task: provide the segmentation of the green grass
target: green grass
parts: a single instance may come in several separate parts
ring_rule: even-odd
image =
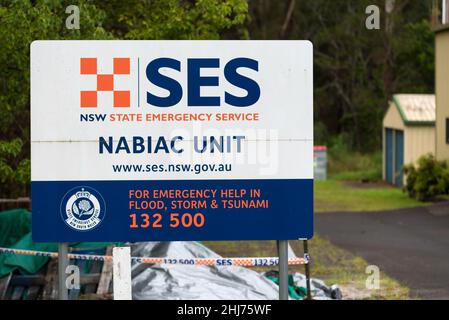
[[[410,299],[409,289],[385,274],[381,272],[380,277],[380,288],[377,290],[372,290],[366,289],[365,284],[368,275],[365,272],[368,263],[363,259],[348,252],[334,245],[328,241],[318,236],[315,236],[309,243],[309,252],[311,255],[311,276],[325,281],[327,285],[337,284],[341,287],[344,298],[355,299]],[[273,256],[277,255],[275,241],[256,241],[230,242],[222,241],[218,242],[206,241],[205,245],[219,254],[226,257],[236,257],[249,256],[254,257]],[[302,241],[289,241],[294,251],[298,256],[302,255]],[[289,272],[297,272],[304,273],[304,266],[289,266]],[[275,269],[278,267],[260,267],[252,269],[261,272]]]
[[[366,154],[358,152],[349,151],[348,148],[339,144],[336,144],[329,149],[328,156],[328,173],[332,178],[337,180],[373,182],[382,180],[382,152],[375,152]]]
[[[380,274],[380,288],[377,290],[371,290],[366,288],[366,281],[368,276],[365,272],[368,264],[364,259],[334,245],[327,240],[318,236],[314,236],[314,238],[310,241],[309,248],[311,256],[311,268],[312,276],[323,279],[328,284],[337,284],[341,287],[344,297],[355,299],[411,299],[409,289],[395,280],[391,278],[381,271]]]
[[[380,211],[421,206],[427,204],[410,198],[400,189],[382,185],[377,185],[370,187],[355,187],[347,185],[342,181],[332,180],[323,181],[315,181],[314,192],[314,198],[315,212],[329,212],[352,211]]]
[[[337,173],[331,175],[332,179],[336,180],[345,181],[371,182],[381,181],[381,175],[377,169],[365,169],[367,170],[355,171],[345,171]]]

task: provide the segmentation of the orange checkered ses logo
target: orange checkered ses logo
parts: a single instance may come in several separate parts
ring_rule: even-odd
[[[80,59],[80,75],[84,77],[96,77],[96,86],[95,90],[80,90],[80,108],[97,108],[99,103],[98,95],[107,92],[112,93],[113,101],[113,108],[130,108],[130,90],[119,90],[115,86],[115,78],[125,75],[130,75],[130,58],[119,57],[113,58],[113,72],[109,74],[98,74],[98,63],[97,58],[85,57]]]

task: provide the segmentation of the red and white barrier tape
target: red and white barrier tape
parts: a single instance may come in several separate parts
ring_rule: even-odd
[[[279,258],[275,257],[271,257],[251,258],[247,257],[239,258],[161,258],[139,257],[131,257],[132,261],[140,263],[153,264],[168,264],[195,265],[218,266],[238,266],[251,267],[274,266],[279,265]],[[31,250],[4,248],[0,248],[0,252],[26,255],[39,256],[53,258],[58,258],[58,252],[48,252]],[[69,259],[78,260],[85,260],[108,261],[112,261],[112,256],[84,254],[79,254],[69,253],[68,255]],[[288,258],[288,265],[301,265],[309,263],[309,256],[305,254],[304,258]]]

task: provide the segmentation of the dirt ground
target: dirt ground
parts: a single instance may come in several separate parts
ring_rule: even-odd
[[[365,284],[367,276],[365,271],[368,264],[364,259],[334,245],[330,242],[317,235],[312,239],[309,243],[309,252],[311,256],[311,261],[310,268],[312,277],[324,280],[327,285],[338,284],[341,288],[344,299],[410,299],[409,290],[393,279],[381,272],[381,290],[367,290]],[[276,245],[276,241],[252,241],[230,242],[222,241],[218,242],[208,241],[203,243],[211,249],[221,255],[227,257],[241,257],[245,256],[258,257],[277,256]],[[303,241],[289,241],[291,247],[297,256],[303,256]],[[304,274],[304,266],[289,266],[289,273],[298,272]],[[272,270],[276,270],[276,267],[259,267],[253,269],[260,272]]]

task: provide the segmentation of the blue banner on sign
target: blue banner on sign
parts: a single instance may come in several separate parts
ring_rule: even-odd
[[[32,182],[32,206],[33,240],[37,242],[120,241],[183,241],[206,240],[281,240],[310,239],[313,234],[313,179],[296,179],[294,180],[194,180],[176,181],[172,180],[158,181],[46,181]]]

